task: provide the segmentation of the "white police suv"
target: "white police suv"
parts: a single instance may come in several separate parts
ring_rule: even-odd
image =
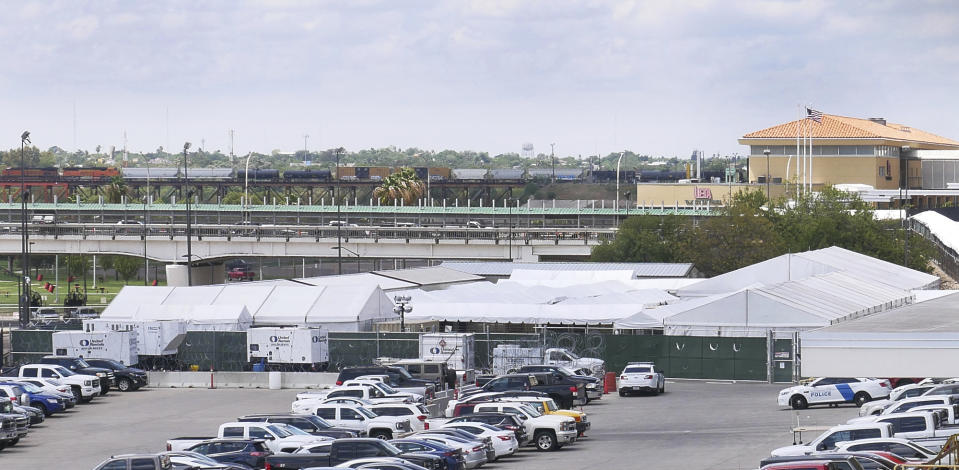
[[[817,378],[806,384],[794,386],[780,391],[778,398],[778,404],[783,407],[790,406],[794,409],[806,409],[809,405],[820,404],[826,404],[835,405],[852,402],[858,407],[871,400],[888,397],[891,391],[891,387],[889,381],[885,379],[865,378]]]

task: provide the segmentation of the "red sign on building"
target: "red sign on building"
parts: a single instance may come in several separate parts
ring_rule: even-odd
[[[712,199],[711,189],[707,187],[696,187],[694,189],[695,199]]]

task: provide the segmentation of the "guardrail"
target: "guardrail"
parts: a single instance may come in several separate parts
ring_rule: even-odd
[[[255,226],[243,225],[193,224],[189,233],[196,240],[201,241],[205,238],[224,239],[287,241],[298,239],[311,239],[317,241],[322,239],[367,240],[375,243],[382,239],[432,241],[438,244],[441,240],[490,241],[497,243],[508,242],[528,244],[561,243],[598,244],[613,240],[617,229],[551,228],[528,228],[416,227],[340,226],[266,225]],[[127,239],[185,238],[187,231],[186,224],[88,224],[54,223],[50,224],[27,224],[27,232],[31,238],[76,239],[98,238]],[[0,223],[0,237],[21,236],[22,225],[14,223]]]

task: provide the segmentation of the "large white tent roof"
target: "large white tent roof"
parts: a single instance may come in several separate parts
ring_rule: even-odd
[[[637,314],[646,305],[656,305],[675,300],[675,297],[661,290],[630,290],[629,286],[613,281],[559,288],[503,282],[497,284],[487,283],[477,283],[461,286],[455,286],[439,291],[410,290],[404,293],[411,296],[412,312],[405,315],[408,321],[458,321],[544,324],[590,324],[611,323],[616,320]],[[657,323],[649,319],[648,324]]]
[[[929,289],[938,287],[940,281],[938,277],[907,268],[838,247],[831,247],[822,249],[793,254],[788,254],[707,279],[677,291],[680,297],[708,295],[735,291],[754,286],[769,285],[800,280],[827,273],[842,272],[872,284],[899,289]]]

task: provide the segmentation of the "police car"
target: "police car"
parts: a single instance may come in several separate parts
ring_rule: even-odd
[[[789,406],[795,409],[806,409],[809,405],[820,404],[836,405],[851,402],[859,406],[873,399],[889,397],[891,390],[890,382],[886,379],[864,378],[817,378],[807,383],[781,390],[778,396],[778,404],[783,407]]]

